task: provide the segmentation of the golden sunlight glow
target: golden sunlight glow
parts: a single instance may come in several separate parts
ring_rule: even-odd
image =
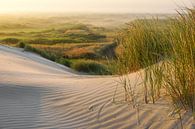
[[[192,0],[0,0],[0,13],[5,12],[57,12],[115,12],[115,13],[119,12],[140,13],[163,13],[172,12],[180,6],[191,6],[193,5]]]

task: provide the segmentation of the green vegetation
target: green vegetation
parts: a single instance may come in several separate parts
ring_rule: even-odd
[[[84,60],[80,60],[75,62],[74,61],[72,68],[80,72],[86,72],[92,74],[96,74],[103,75],[110,74],[110,72],[109,72],[107,67],[104,65],[95,61],[87,60],[89,61]]]
[[[195,11],[193,10],[188,10],[188,14],[187,15],[183,14],[180,14],[180,17],[172,24],[174,24],[170,31],[170,35],[171,51],[171,56],[170,60],[166,65],[166,71],[168,71],[164,73],[164,80],[166,83],[165,87],[171,96],[174,103],[177,108],[181,107],[187,110],[192,110],[190,111],[195,112]]]
[[[33,47],[27,44],[26,44],[24,48],[25,51],[28,51],[36,53],[42,56],[43,57],[48,59],[52,61],[55,61],[57,57],[55,54],[41,50]]]
[[[26,44],[23,42],[19,42],[17,46],[20,48],[25,48]]]
[[[26,51],[30,51],[38,54],[43,57],[61,64],[72,68],[78,71],[85,72],[91,74],[111,74],[111,70],[106,70],[108,65],[107,61],[107,57],[114,57],[114,50],[116,46],[113,42],[117,29],[113,27],[103,26],[97,26],[96,21],[91,19],[96,19],[97,16],[82,17],[78,16],[79,18],[73,16],[59,15],[53,16],[49,15],[47,16],[35,16],[27,17],[21,16],[5,17],[1,16],[0,27],[0,43],[8,45],[22,48]],[[116,16],[107,16],[111,19]],[[81,21],[76,21],[79,19]]]
[[[40,48],[32,46],[32,45],[27,44],[23,42],[20,42],[17,46],[21,48],[24,48],[25,51],[28,51],[36,53],[42,56],[43,57],[61,64],[69,67],[77,71],[92,74],[104,75],[111,74],[111,73],[106,65],[106,63],[98,63],[97,61],[86,59],[81,59],[81,57],[77,59],[73,59],[65,58],[61,54],[62,50],[60,53],[59,49],[51,48],[49,48],[49,50],[45,48],[44,49],[40,47]],[[60,49],[61,49],[61,44],[60,47],[59,45]],[[46,45],[47,47],[49,46],[47,45]]]
[[[8,44],[15,44],[19,42],[20,40],[16,38],[4,38],[6,39],[2,39],[1,42]]]
[[[124,23],[128,22],[135,18],[135,15],[100,14],[87,14],[81,15],[56,14],[52,15],[44,14],[44,16],[39,14],[35,16],[33,15],[27,16],[19,15],[7,16],[0,15],[1,20],[0,23],[0,42],[7,45],[19,47],[23,48],[27,51],[35,52],[46,58],[59,63],[75,69],[81,71],[77,67],[73,67],[74,62],[80,62],[79,64],[86,62],[87,64],[97,64],[96,66],[102,65],[100,69],[109,68],[109,70],[94,70],[93,72],[87,68],[85,68],[86,71],[81,72],[87,72],[91,74],[112,74],[113,70],[112,66],[108,65],[108,61],[112,63],[116,57],[115,48],[118,46],[114,39],[120,27],[125,26]],[[136,17],[141,17],[146,15],[145,14],[141,15],[136,15]]]
[[[143,91],[145,103],[155,103],[161,96],[166,94],[170,97],[177,112],[184,109],[195,113],[195,11],[190,9],[185,12],[179,13],[176,17],[171,19],[167,18],[153,19],[143,19],[135,20],[127,24],[126,28],[119,32],[116,39],[115,37],[118,30],[115,25],[121,25],[121,23],[127,22],[127,16],[123,16],[125,20],[119,23],[112,19],[120,17],[116,16],[99,16],[89,18],[83,17],[58,17],[32,18],[22,18],[20,21],[7,18],[8,22],[3,18],[0,22],[0,39],[1,43],[22,48],[27,51],[34,52],[48,59],[67,66],[80,72],[85,72],[91,74],[105,75],[110,74],[117,74],[124,75],[122,79],[126,94],[133,103],[136,108],[137,104],[134,88],[130,83],[127,75],[132,72],[142,69],[145,70],[139,72],[144,76],[143,86],[145,91]],[[100,17],[104,22],[96,21]],[[108,24],[102,26],[103,22]],[[106,17],[112,17],[108,20]],[[77,21],[79,18],[80,22]]]
[[[72,63],[70,60],[66,59],[61,57],[61,58],[56,60],[57,63],[64,65],[68,67],[71,67]]]
[[[84,43],[93,42],[107,42],[108,40],[106,35],[101,35],[100,32],[102,31],[101,28],[79,24],[75,23],[75,24],[68,28],[64,28],[63,26],[59,28],[51,29],[47,30],[49,29],[38,30],[38,31],[33,29],[31,30],[32,32],[27,31],[21,32],[12,32],[2,32],[0,38],[2,43],[13,43],[11,44],[17,43],[20,41],[24,41],[33,44],[47,44],[66,43],[81,43],[86,42]],[[64,26],[68,26],[69,25],[64,24]]]
[[[118,46],[117,51],[117,58],[115,71],[120,74],[124,75],[134,71],[144,68],[144,83],[143,81],[144,93],[144,98],[146,103],[152,102],[153,103],[163,95],[167,95],[171,98],[173,106],[176,108],[175,112],[178,113],[184,109],[193,113],[195,112],[195,14],[194,10],[188,9],[187,13],[183,12],[178,15],[176,19],[162,20],[145,20],[138,20],[129,24],[129,28],[121,32],[117,39]],[[131,97],[131,101],[135,104],[135,93],[133,90],[132,92],[133,86],[128,83],[128,76],[122,79],[125,81],[123,82],[126,93]],[[143,71],[139,71],[142,73]]]
[[[157,21],[153,19],[152,23],[151,20],[137,20],[129,24],[129,28],[125,29],[122,33],[119,34],[117,39],[118,47],[118,52],[117,50],[118,56],[118,63],[116,64],[119,64],[123,71],[120,72],[124,72],[125,68],[127,73],[134,71],[136,71],[142,68],[145,68],[160,61],[164,58],[168,51],[169,50],[165,50],[162,48],[169,48],[170,45],[167,38],[164,38],[163,35],[166,35],[167,29],[166,31],[166,27],[169,25],[159,24],[159,21],[161,24],[164,20]]]

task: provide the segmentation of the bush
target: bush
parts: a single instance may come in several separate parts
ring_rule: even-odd
[[[87,60],[81,60],[74,62],[72,66],[72,68],[80,72],[84,72],[93,74],[97,74],[102,75],[109,74],[109,72],[107,68],[102,64],[99,63],[95,61]]]
[[[61,58],[56,61],[56,62],[66,66],[69,67],[71,66],[72,62],[69,60],[61,57]]]
[[[3,39],[2,42],[9,44],[17,44],[20,40],[16,38],[5,38],[7,39]]]
[[[19,42],[18,45],[19,48],[25,48],[26,44],[27,43],[21,42]]]
[[[25,46],[24,50],[27,51],[33,52],[38,54],[45,58],[46,58],[52,61],[56,61],[56,57],[57,58],[55,54],[49,52],[39,49],[33,47],[29,45],[25,45]]]
[[[36,51],[38,50],[33,47],[29,45],[25,45],[24,50],[27,51],[34,52],[38,52]]]
[[[117,44],[115,41],[114,43],[106,45],[100,49],[98,53],[102,56],[100,57],[106,57],[107,58],[108,56],[109,60],[111,58],[116,58],[116,55],[115,50],[117,46]]]

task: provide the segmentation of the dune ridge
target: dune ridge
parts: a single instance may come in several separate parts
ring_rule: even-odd
[[[180,129],[180,120],[172,118],[167,115],[170,109],[169,105],[163,99],[159,101],[154,105],[150,104],[141,106],[139,115],[140,125],[137,125],[137,112],[133,107],[121,102],[124,100],[123,87],[117,84],[118,77],[104,76],[96,76],[82,75],[66,67],[47,60],[35,54],[24,52],[20,49],[13,48],[2,46],[0,46],[0,129],[69,129],[136,129]],[[192,119],[188,114],[184,114],[183,123],[186,129],[194,128],[191,127]],[[134,73],[129,76],[133,81],[138,73]],[[116,86],[118,90],[115,97],[117,101],[113,101],[113,97],[115,92]]]

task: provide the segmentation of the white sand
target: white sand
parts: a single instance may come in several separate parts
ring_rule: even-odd
[[[140,125],[137,127],[137,116],[136,109],[132,108],[132,106],[117,102],[113,104],[113,96],[116,88],[118,77],[104,77],[80,75],[70,69],[42,58],[38,55],[26,52],[22,52],[22,50],[0,46],[0,129],[29,129],[33,128],[44,129],[92,129],[96,128],[111,129],[138,129],[136,128],[145,129],[175,129],[180,128],[180,121],[167,116],[169,108],[169,106],[162,100],[156,104],[142,105],[139,113]],[[186,115],[183,118],[183,124],[186,129],[191,127],[192,119]],[[117,100],[123,100],[123,94],[119,91],[122,91],[122,87],[118,86]],[[136,72],[129,77],[134,81],[137,75]]]

